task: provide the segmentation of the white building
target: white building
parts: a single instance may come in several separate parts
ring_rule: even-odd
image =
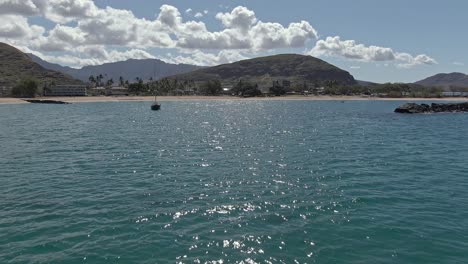
[[[113,86],[111,87],[99,87],[91,88],[91,95],[96,96],[128,96],[129,94],[128,88],[117,86]]]
[[[12,87],[6,86],[0,86],[0,97],[6,97],[11,96]]]
[[[84,85],[57,85],[44,89],[44,96],[86,96],[86,86]]]
[[[468,92],[442,92],[442,96],[447,97],[466,97],[468,96]]]
[[[129,94],[128,88],[123,87],[119,86],[114,86],[108,89],[107,90],[107,95],[110,96],[128,96]]]

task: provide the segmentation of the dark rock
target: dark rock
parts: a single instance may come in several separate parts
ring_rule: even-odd
[[[29,100],[24,100],[30,103],[49,104],[70,104],[70,103],[62,101],[52,100],[40,100],[33,99]]]
[[[418,113],[428,113],[451,112],[468,112],[468,102],[463,103],[455,103],[441,104],[433,103],[430,105],[426,104],[406,103],[395,109],[395,113],[411,113],[409,114]]]
[[[394,110],[396,111],[394,112],[401,113],[423,113],[429,111],[430,107],[428,104],[419,105],[415,103],[407,103],[403,105]]]

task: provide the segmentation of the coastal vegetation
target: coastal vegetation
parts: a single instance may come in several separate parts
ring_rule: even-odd
[[[411,97],[439,97],[442,95],[443,89],[435,87],[426,87],[419,85],[414,84],[398,83],[385,83],[383,84],[377,84],[366,86],[362,86],[358,85],[350,86],[336,85],[330,84],[323,87],[322,93],[325,95],[356,95],[373,96],[394,98]],[[312,93],[317,94],[317,90]]]
[[[208,95],[210,96],[214,95],[218,95],[222,92],[222,88],[221,83],[219,80],[209,80],[207,81],[202,83],[200,87],[200,94],[204,95]]]
[[[133,83],[120,77],[119,82],[115,84],[127,89],[130,95],[204,95],[208,96],[225,95],[230,95],[244,97],[267,96],[302,95],[352,96],[369,96],[394,98],[413,97],[420,97],[424,98],[435,97],[441,97],[444,89],[436,87],[427,87],[415,84],[397,83],[392,83],[361,85],[357,84],[351,85],[343,84],[336,80],[319,81],[298,83],[285,80],[273,80],[269,86],[264,83],[262,87],[253,79],[248,80],[240,79],[234,84],[217,79],[210,79],[203,81],[188,80],[169,78],[165,78],[155,81],[151,80],[145,81],[138,76]],[[102,86],[108,87],[114,85],[113,79],[105,80],[102,75],[98,75],[89,77],[91,87]]]
[[[240,80],[236,85],[235,85],[231,91],[233,95],[237,95],[243,97],[250,97],[261,96],[263,91],[259,90],[259,89],[257,84],[253,84],[249,82]]]
[[[37,81],[33,79],[27,79],[21,81],[16,85],[13,88],[11,92],[13,97],[15,97],[30,98],[35,97],[38,92],[38,86],[39,86]]]

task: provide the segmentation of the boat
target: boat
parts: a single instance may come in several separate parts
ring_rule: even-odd
[[[157,100],[156,96],[155,95],[155,99],[152,105],[151,106],[151,110],[158,111],[156,110],[160,110],[161,106],[161,105]]]

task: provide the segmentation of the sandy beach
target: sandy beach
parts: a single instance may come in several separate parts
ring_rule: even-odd
[[[244,98],[229,96],[159,96],[157,101],[179,101],[202,100],[336,100],[343,101],[350,100],[373,101],[449,101],[468,101],[468,98],[460,97],[432,98],[383,98],[371,97],[349,96],[303,96],[300,95],[296,96],[268,97],[262,97]],[[140,101],[154,101],[154,96],[120,96],[116,97],[110,96],[109,97],[103,96],[87,96],[85,97],[38,97],[34,99],[47,100],[55,100],[73,103],[100,102],[117,102]],[[28,103],[21,98],[0,98],[0,104],[15,104]]]

